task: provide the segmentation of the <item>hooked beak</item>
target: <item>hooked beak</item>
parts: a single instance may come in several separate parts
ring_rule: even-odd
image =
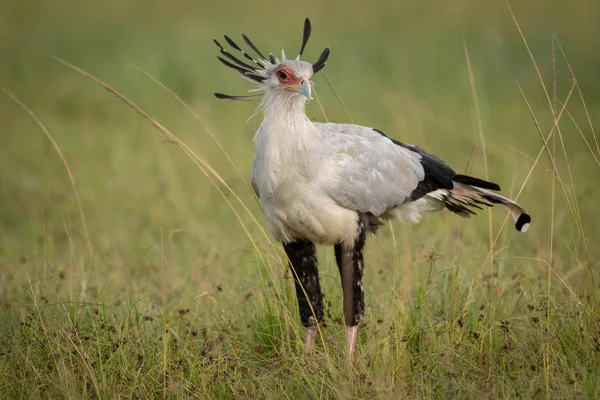
[[[298,88],[298,91],[304,95],[308,100],[312,100],[311,94],[311,90],[312,84],[310,80],[306,79],[301,84]]]

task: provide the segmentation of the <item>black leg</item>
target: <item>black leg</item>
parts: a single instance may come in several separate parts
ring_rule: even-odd
[[[361,217],[359,220],[359,231],[354,243],[352,246],[339,244],[334,247],[336,260],[340,273],[342,281],[343,299],[343,310],[345,323],[348,329],[347,333],[348,347],[348,355],[351,357],[353,353],[359,324],[364,314],[364,293],[362,285],[364,262],[362,254],[366,238],[365,226]]]
[[[362,286],[362,282],[364,263],[362,251],[365,243],[366,234],[362,222],[359,222],[359,233],[356,239],[353,247],[347,247],[340,244],[334,246],[336,260],[340,273],[342,281],[344,312],[344,318],[347,326],[353,326],[358,325],[362,318],[364,313],[364,294]]]
[[[315,245],[309,241],[299,241],[291,243],[284,243],[284,248],[290,261],[290,266],[295,283],[296,291],[301,321],[306,328],[315,326],[317,321],[321,321],[323,317],[323,298],[320,286],[318,271],[318,264]]]

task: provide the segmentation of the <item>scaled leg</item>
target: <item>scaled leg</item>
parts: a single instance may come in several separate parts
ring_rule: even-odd
[[[362,220],[359,220],[359,232],[352,247],[339,244],[334,247],[336,260],[340,273],[342,281],[343,297],[343,308],[344,318],[347,329],[347,354],[351,358],[354,351],[359,324],[364,314],[364,293],[362,285],[364,262],[362,254],[366,238],[366,232]]]
[[[304,345],[304,349],[306,353],[310,351],[314,345],[317,332],[317,322],[321,321],[323,317],[323,298],[320,286],[318,271],[318,264],[315,245],[309,241],[299,241],[291,243],[283,244],[287,255],[290,261],[290,267],[295,283],[296,293],[298,301],[299,311],[302,323],[307,328]]]

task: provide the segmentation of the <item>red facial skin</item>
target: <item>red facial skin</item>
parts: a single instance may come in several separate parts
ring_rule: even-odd
[[[296,77],[292,69],[287,66],[282,66],[277,69],[275,73],[281,85],[287,87],[297,87],[302,83],[303,79]]]

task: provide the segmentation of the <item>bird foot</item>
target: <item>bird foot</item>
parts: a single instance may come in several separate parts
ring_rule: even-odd
[[[306,333],[304,341],[304,354],[308,354],[311,352],[315,345],[315,341],[317,333],[317,327],[315,326],[310,326],[306,328]]]
[[[348,326],[347,329],[347,351],[346,355],[349,360],[352,360],[354,352],[356,341],[358,330],[358,325],[354,325],[356,326]]]

